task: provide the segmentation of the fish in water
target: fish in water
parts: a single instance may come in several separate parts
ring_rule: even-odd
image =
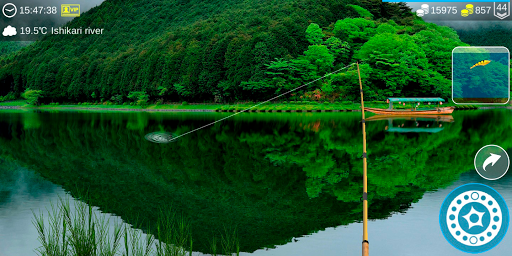
[[[471,69],[477,66],[484,66],[490,63],[492,61],[488,60],[485,60],[481,61],[477,63],[470,68]]]

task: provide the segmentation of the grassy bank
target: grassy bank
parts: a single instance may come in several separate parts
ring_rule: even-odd
[[[44,212],[38,214],[34,213],[33,223],[37,230],[41,244],[36,250],[41,256],[102,256],[106,255],[141,256],[193,256],[193,243],[190,227],[186,219],[177,215],[171,211],[161,211],[159,220],[144,234],[141,230],[135,229],[124,223],[117,221],[111,222],[110,218],[98,212],[91,206],[79,200],[71,208],[69,198],[65,199],[60,198],[57,204],[52,204],[51,208],[46,210],[46,217]],[[214,256],[226,256],[239,255],[239,245],[236,231],[229,231],[225,230],[219,239],[212,238],[210,252]]]
[[[347,101],[330,103],[331,102],[298,101],[267,103],[263,104],[248,102],[244,103],[224,104],[195,103],[187,104],[154,104],[143,106],[125,104],[121,105],[115,104],[108,102],[102,103],[52,104],[35,106],[28,104],[22,100],[7,102],[0,102],[0,107],[11,107],[31,109],[52,109],[56,110],[63,109],[119,111],[197,111],[234,112],[239,112],[245,110],[248,112],[297,112],[344,111],[356,111],[360,110],[360,102]],[[447,103],[442,106],[454,106],[458,109],[476,109],[480,107],[500,107],[496,105],[456,105],[451,103]],[[365,103],[365,107],[380,108],[387,108],[388,104],[382,101],[369,101]],[[413,104],[399,105],[395,103],[395,109],[408,109],[413,108]],[[434,108],[438,105],[421,105],[420,108]],[[508,104],[504,106],[512,106]]]

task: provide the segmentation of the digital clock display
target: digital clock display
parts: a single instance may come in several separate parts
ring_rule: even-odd
[[[37,6],[33,7],[27,6],[20,6],[19,9],[20,14],[25,15],[41,14],[46,15],[53,15],[58,13],[58,10],[56,6]]]

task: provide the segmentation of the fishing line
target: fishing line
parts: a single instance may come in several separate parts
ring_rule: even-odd
[[[339,72],[352,66],[356,64],[357,63],[353,63],[351,64],[346,66],[330,73],[323,76],[305,84],[286,92],[267,100],[238,112],[213,122],[180,135],[172,138],[173,139],[169,141],[173,141],[181,137],[197,131],[205,128],[212,125],[227,119],[239,114],[247,111],[253,108],[266,103],[270,101],[274,100],[292,92],[309,85],[313,83],[323,79]]]

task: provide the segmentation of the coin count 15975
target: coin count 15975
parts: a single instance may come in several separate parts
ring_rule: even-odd
[[[457,14],[457,7],[455,6],[432,6],[430,12],[430,14]]]
[[[41,6],[30,7],[28,6],[24,6],[19,8],[20,12],[20,14],[24,15],[37,14],[45,14],[50,15],[57,14],[58,12],[58,10],[56,6],[45,6],[47,7]]]

